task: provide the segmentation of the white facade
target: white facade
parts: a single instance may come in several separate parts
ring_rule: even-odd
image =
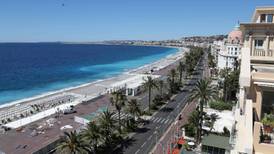
[[[233,30],[229,34],[227,40],[224,40],[222,44],[221,43],[220,51],[218,54],[218,60],[217,65],[218,69],[222,69],[227,68],[234,69],[236,65],[235,65],[238,58],[241,53],[242,39],[242,33],[239,28],[239,25],[236,25]]]
[[[235,63],[239,56],[241,52],[241,45],[239,44],[231,44],[225,43],[218,54],[218,61],[217,65],[218,69],[231,68],[232,70],[235,66]]]

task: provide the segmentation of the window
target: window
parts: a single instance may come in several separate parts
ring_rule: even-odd
[[[263,40],[255,40],[255,48],[260,49],[264,48],[263,47]]]
[[[268,14],[266,15],[267,23],[272,23],[273,21],[273,14]]]
[[[260,19],[261,24],[262,23],[266,22],[266,14],[261,14]]]

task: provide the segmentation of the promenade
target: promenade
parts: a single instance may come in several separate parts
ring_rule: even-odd
[[[122,149],[117,150],[117,153],[132,154],[146,154],[150,152],[155,146],[159,141],[161,137],[165,134],[168,129],[177,119],[176,119],[188,102],[187,103],[187,99],[189,95],[191,90],[196,82],[203,77],[205,58],[201,59],[200,60],[198,66],[197,64],[196,72],[184,87],[181,93],[177,94],[174,98],[173,101],[168,102],[166,105],[155,114],[151,117],[150,122],[148,125],[139,131],[134,134],[131,139],[132,141],[131,145]],[[192,110],[195,105],[191,106],[190,108],[185,111],[187,112],[191,110]],[[185,116],[184,121],[187,120]],[[170,136],[166,138],[170,139]]]

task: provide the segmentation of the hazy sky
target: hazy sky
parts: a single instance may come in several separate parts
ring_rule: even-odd
[[[274,0],[0,0],[0,42],[40,41],[89,41],[123,39],[132,39],[157,40],[179,38],[183,36],[201,35],[224,34],[228,33],[234,26],[238,20],[242,22],[249,22],[255,7],[258,6],[274,5]]]

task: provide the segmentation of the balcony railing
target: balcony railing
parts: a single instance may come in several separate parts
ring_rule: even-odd
[[[255,152],[267,154],[273,154],[274,148],[273,140],[274,136],[272,135],[274,135],[271,130],[266,130],[266,129],[263,125],[263,124],[259,122],[255,122],[254,125],[254,134],[253,143]]]
[[[263,58],[265,60],[268,58],[272,59],[273,58],[274,60],[274,51],[270,49],[267,50],[263,49],[254,49],[251,54],[251,57],[257,59]]]

